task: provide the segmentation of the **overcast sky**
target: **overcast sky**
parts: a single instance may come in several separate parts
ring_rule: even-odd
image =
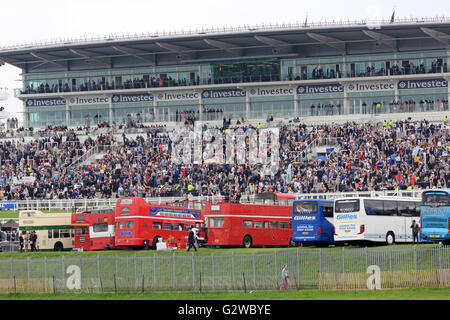
[[[357,20],[372,18],[390,18],[394,10],[396,18],[450,16],[450,0],[430,0],[426,1],[406,0],[376,0],[372,1],[354,0],[307,1],[303,0],[198,0],[184,1],[176,0],[39,0],[21,0],[19,1],[2,1],[0,21],[0,48],[9,45],[48,41],[56,39],[107,36],[112,35],[152,33],[166,31],[177,31],[193,29],[210,28],[283,23],[302,23],[308,16],[308,22]],[[9,88],[10,98],[5,102],[0,102],[14,116],[21,118],[22,104],[19,100],[13,97],[13,89],[21,87],[19,69],[7,65],[0,67],[0,87]]]

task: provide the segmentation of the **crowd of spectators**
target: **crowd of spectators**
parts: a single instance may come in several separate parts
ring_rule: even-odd
[[[48,129],[52,135],[43,139],[37,138],[29,142],[22,140],[1,140],[0,157],[1,161],[0,200],[96,198],[105,198],[134,195],[138,196],[239,195],[270,191],[301,193],[410,189],[441,187],[450,187],[449,157],[450,141],[449,131],[445,124],[435,124],[425,121],[413,122],[403,121],[373,124],[347,123],[343,125],[331,124],[309,127],[295,119],[280,128],[279,141],[279,167],[276,173],[267,172],[261,165],[247,165],[206,163],[201,165],[179,164],[171,161],[172,143],[169,137],[170,132],[164,127],[146,128],[146,134],[129,136],[125,133],[121,136],[113,133],[92,135],[80,142],[77,131],[56,126],[59,131]],[[104,156],[96,162],[73,162],[95,146],[101,146]],[[327,155],[325,159],[317,160],[309,148],[315,142],[332,146],[334,151]],[[242,121],[238,127],[233,127],[226,118],[220,130],[235,129],[244,134],[249,128],[260,129]],[[248,145],[242,147],[248,151]]]

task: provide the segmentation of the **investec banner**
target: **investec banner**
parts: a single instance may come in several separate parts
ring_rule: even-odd
[[[174,101],[191,100],[195,100],[199,99],[200,94],[199,92],[189,91],[184,91],[182,92],[166,92],[158,93],[156,97],[158,102],[159,101]]]
[[[342,84],[338,83],[336,84],[329,84],[305,85],[301,85],[297,87],[297,94],[321,94],[336,93],[340,93],[344,92],[344,87]]]
[[[449,82],[444,79],[441,78],[437,79],[432,79],[410,80],[402,80],[398,82],[398,89],[402,90],[415,89],[420,89],[441,88],[446,88],[448,87],[448,83]]]
[[[295,94],[295,88],[289,87],[265,87],[263,88],[252,88],[248,90],[249,96],[253,97],[274,96],[278,96],[291,95]]]
[[[246,91],[236,88],[232,88],[234,89],[224,89],[208,90],[204,90],[202,93],[202,98],[207,99],[211,99],[230,98],[234,98],[245,97],[246,95]]]
[[[69,104],[72,105],[83,105],[102,104],[109,104],[110,100],[110,97],[106,96],[82,96],[80,97],[73,97],[69,98]]]
[[[382,81],[380,82],[366,82],[358,83],[358,82],[346,84],[346,88],[347,92],[366,92],[387,91],[391,91],[395,90],[395,85],[393,81]]]
[[[113,95],[112,98],[112,102],[115,103],[133,103],[147,102],[151,102],[155,101],[153,95],[145,93],[141,94],[121,94]]]
[[[60,106],[65,106],[66,104],[66,99],[62,98],[39,98],[37,99],[27,99],[26,102],[26,106],[29,107],[41,107]]]

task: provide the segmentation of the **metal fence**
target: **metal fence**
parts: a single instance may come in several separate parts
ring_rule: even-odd
[[[85,255],[78,253],[56,257],[33,258],[29,257],[9,258],[0,259],[0,292],[69,292],[73,290],[92,293],[109,292],[182,291],[278,290],[280,286],[282,265],[287,264],[290,276],[291,290],[302,288],[337,289],[367,289],[367,281],[371,275],[370,266],[378,266],[380,271],[378,276],[380,288],[431,287],[450,287],[450,246],[440,246],[420,245],[418,246],[397,246],[378,248],[302,248],[280,249],[268,252],[223,254],[219,252],[208,255],[179,252],[167,253],[111,254]]]

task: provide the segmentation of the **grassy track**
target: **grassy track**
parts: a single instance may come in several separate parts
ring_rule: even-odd
[[[410,289],[382,290],[374,291],[365,290],[339,291],[330,290],[328,291],[322,291],[315,289],[280,291],[265,291],[249,293],[239,292],[220,292],[194,293],[190,292],[182,293],[175,293],[171,292],[163,293],[145,293],[129,294],[125,293],[113,294],[51,294],[4,294],[0,295],[0,300],[103,300],[450,300],[450,288],[412,288]]]

